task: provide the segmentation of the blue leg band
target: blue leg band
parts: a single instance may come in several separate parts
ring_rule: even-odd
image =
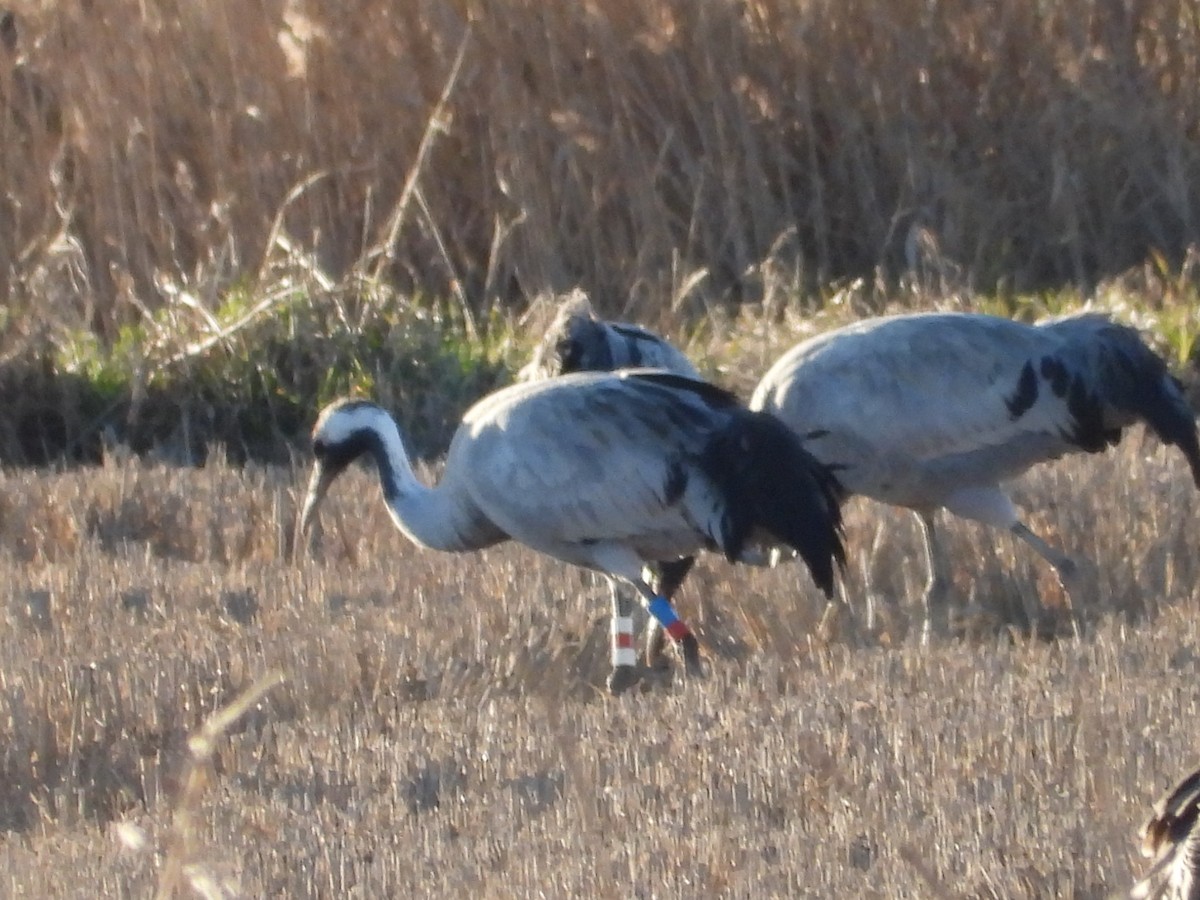
[[[665,628],[669,629],[671,625],[679,620],[669,601],[664,597],[658,596],[648,604],[647,608],[650,614]]]

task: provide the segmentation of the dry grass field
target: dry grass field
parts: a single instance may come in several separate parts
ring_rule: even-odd
[[[312,550],[293,556],[293,521],[305,473],[287,468],[174,469],[114,458],[101,469],[0,475],[0,570],[9,585],[0,638],[1,892],[10,897],[148,896],[171,865],[204,896],[623,896],[1104,897],[1139,869],[1132,834],[1152,798],[1194,760],[1199,651],[1195,497],[1182,464],[1136,434],[1108,457],[1069,461],[1034,472],[1015,487],[1037,528],[1094,559],[1084,639],[1030,637],[1022,612],[1040,592],[1050,606],[1061,600],[1047,569],[1008,539],[964,523],[946,531],[959,595],[976,609],[956,638],[922,648],[911,602],[923,578],[916,525],[895,512],[856,501],[849,510],[851,597],[874,596],[886,615],[879,639],[816,638],[821,603],[799,566],[740,571],[708,558],[680,597],[707,647],[708,678],[651,683],[623,698],[607,697],[607,599],[590,577],[512,546],[461,557],[415,550],[389,525],[370,473],[354,472],[334,491]],[[180,808],[189,732],[256,679],[276,669],[285,679],[218,741],[199,803]]]

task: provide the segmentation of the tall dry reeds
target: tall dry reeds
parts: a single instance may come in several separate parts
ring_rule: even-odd
[[[539,290],[584,284],[607,313],[623,309],[653,321],[666,304],[762,298],[766,262],[813,283],[847,275],[915,269],[983,288],[1085,282],[1122,270],[1154,250],[1178,258],[1200,232],[1200,16],[1182,0],[1016,2],[983,5],[967,0],[607,0],[603,3],[461,0],[396,4],[379,0],[208,0],[202,3],[67,2],[18,5],[21,42],[1,76],[15,82],[32,73],[58,106],[38,118],[26,94],[5,85],[1,145],[4,229],[0,267],[24,304],[8,335],[82,326],[106,335],[161,303],[163,282],[202,284],[209,293],[260,271],[274,223],[332,275],[378,270],[404,289],[464,298],[474,308],[521,301]],[[429,151],[414,170],[423,137]]]

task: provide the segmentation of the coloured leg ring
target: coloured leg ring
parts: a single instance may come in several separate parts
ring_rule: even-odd
[[[691,631],[683,621],[679,619],[668,600],[664,597],[658,596],[647,605],[648,610],[675,641],[681,641],[691,635]]]
[[[632,666],[636,664],[637,655],[633,645],[633,621],[631,617],[621,616],[614,616],[611,622],[612,644],[612,665],[617,666]]]

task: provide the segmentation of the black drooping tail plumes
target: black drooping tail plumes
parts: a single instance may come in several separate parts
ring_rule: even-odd
[[[1196,417],[1189,405],[1179,381],[1168,372],[1165,362],[1144,345],[1132,329],[1119,327],[1111,346],[1106,348],[1111,356],[1108,380],[1118,381],[1125,390],[1121,392],[1115,387],[1109,387],[1110,393],[1129,404],[1126,408],[1143,419],[1165,444],[1177,446],[1187,459],[1196,485],[1200,488],[1200,442],[1198,438]]]
[[[709,442],[699,463],[726,499],[726,514],[722,526],[721,546],[728,558],[736,560],[757,530],[765,531],[774,539],[796,550],[806,563],[818,587],[829,597],[833,593],[835,561],[840,569],[845,563],[840,506],[844,493],[833,472],[804,449],[799,440],[786,426],[769,414],[738,409],[732,420]]]
[[[1077,421],[1095,420],[1101,417],[1096,413],[1087,415],[1099,405],[1110,407],[1126,417],[1144,421],[1165,444],[1177,446],[1187,459],[1196,485],[1200,488],[1200,447],[1196,418],[1185,397],[1181,385],[1169,372],[1165,361],[1146,345],[1135,329],[1112,321],[1101,315],[1087,315],[1063,319],[1046,327],[1060,332],[1067,341],[1062,355],[1073,364],[1066,367],[1077,370],[1068,393],[1068,401]]]

